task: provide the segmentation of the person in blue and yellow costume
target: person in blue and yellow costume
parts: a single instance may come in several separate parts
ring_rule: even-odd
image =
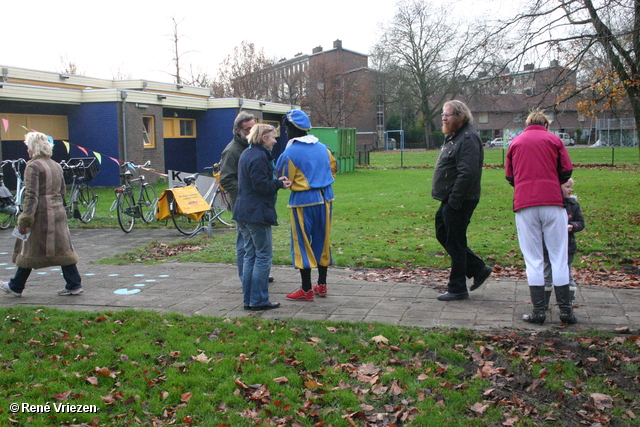
[[[290,110],[282,121],[289,140],[286,149],[277,159],[276,172],[278,177],[288,177],[291,183],[288,207],[291,211],[291,254],[294,267],[300,270],[302,284],[300,289],[285,296],[290,301],[314,301],[314,293],[322,297],[327,296],[327,271],[332,262],[330,243],[330,233],[332,222],[332,204],[334,197],[332,186],[338,168],[338,164],[330,149],[319,141],[315,136],[307,134],[311,127],[310,118],[302,110]],[[318,280],[316,286],[312,286],[311,273],[312,268],[318,268]]]

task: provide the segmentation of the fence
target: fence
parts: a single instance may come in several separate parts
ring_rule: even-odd
[[[598,138],[597,145],[602,146],[634,147],[638,145],[638,140],[635,125],[635,120],[632,118],[620,118],[618,119],[598,119],[596,123],[596,134]]]
[[[638,147],[603,147],[597,148],[575,147],[568,147],[568,152],[574,165],[604,165],[617,166],[625,164],[640,165],[640,151]],[[394,151],[373,151],[367,154],[369,158],[369,163],[372,167],[387,168],[414,167],[433,167],[436,162],[439,150],[396,150]],[[484,151],[484,166],[504,166],[507,149],[487,148]]]

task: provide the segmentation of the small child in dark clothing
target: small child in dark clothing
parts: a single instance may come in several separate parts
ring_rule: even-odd
[[[572,272],[572,265],[577,249],[576,241],[574,233],[582,231],[585,227],[584,219],[576,196],[572,196],[574,180],[570,178],[567,182],[561,185],[563,196],[564,206],[568,216],[568,259],[571,300],[573,302],[577,288]],[[545,287],[545,295],[546,309],[549,310],[549,303],[552,291],[553,291],[552,272],[547,250],[545,245],[544,250],[544,265]]]

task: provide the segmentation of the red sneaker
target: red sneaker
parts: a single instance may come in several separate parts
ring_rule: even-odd
[[[313,289],[312,289],[307,292],[303,291],[302,289],[298,289],[296,292],[289,294],[285,295],[287,300],[298,301],[314,301],[314,293]]]
[[[327,295],[327,284],[318,284],[317,286],[313,286],[313,290],[315,294],[316,294],[320,297],[326,297]]]

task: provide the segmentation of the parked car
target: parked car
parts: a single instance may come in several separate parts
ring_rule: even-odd
[[[503,138],[496,138],[490,141],[487,141],[486,146],[489,148],[503,148],[504,144]]]
[[[559,132],[561,133],[557,133],[557,134],[562,141],[565,146],[571,146],[575,145],[575,140],[567,133]]]

